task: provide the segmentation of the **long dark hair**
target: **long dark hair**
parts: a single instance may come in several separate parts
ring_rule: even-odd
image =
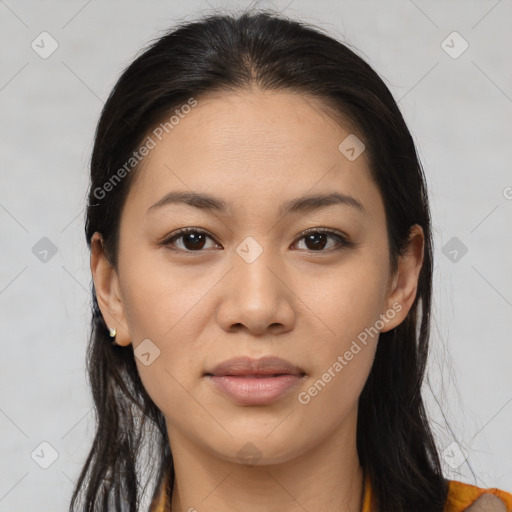
[[[263,90],[286,91],[314,95],[350,122],[364,140],[372,174],[384,200],[392,269],[406,247],[411,225],[420,224],[425,234],[424,258],[416,299],[405,320],[393,330],[381,334],[373,366],[358,403],[357,448],[361,466],[370,479],[381,512],[442,512],[448,491],[421,394],[428,351],[432,284],[432,253],[431,224],[425,180],[413,140],[394,99],[381,78],[354,51],[316,27],[267,11],[230,15],[215,14],[181,25],[150,44],[125,70],[107,100],[97,127],[91,163],[91,180],[85,230],[89,248],[94,232],[101,232],[109,260],[116,266],[119,223],[121,210],[137,166],[127,169],[126,164],[154,127],[179,107],[208,92],[246,89],[255,86]],[[97,427],[93,444],[75,488],[70,507],[88,511],[137,510],[147,485],[157,486],[168,477],[167,496],[169,500],[175,475],[164,417],[144,389],[137,370],[132,348],[112,345],[92,287],[93,313],[87,368],[97,414]],[[151,449],[151,466],[155,471],[149,474],[143,461]]]

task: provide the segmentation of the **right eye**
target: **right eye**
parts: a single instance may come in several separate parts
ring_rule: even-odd
[[[171,250],[178,250],[182,252],[201,252],[205,247],[207,239],[210,238],[213,242],[213,238],[204,230],[197,228],[181,228],[169,236],[162,244],[166,246],[172,246]],[[174,249],[178,246],[174,242],[180,240],[181,240],[181,247]]]

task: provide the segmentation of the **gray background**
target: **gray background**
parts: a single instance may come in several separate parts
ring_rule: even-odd
[[[83,237],[83,211],[92,138],[102,105],[123,68],[145,44],[178,21],[220,8],[236,12],[249,4],[241,2],[171,1],[162,2],[72,1],[65,2],[0,0],[1,73],[0,78],[1,128],[0,251],[0,310],[2,335],[0,365],[0,510],[66,510],[74,481],[91,443],[94,425],[90,394],[85,377],[85,352],[89,321],[89,257]],[[447,477],[486,487],[498,487],[512,491],[512,269],[512,184],[511,161],[512,63],[512,1],[407,1],[277,0],[257,3],[314,23],[355,46],[385,80],[397,100],[416,140],[428,179],[435,232],[435,293],[432,354],[425,393]],[[53,54],[44,59],[30,46],[34,40],[39,52],[50,50],[51,41],[42,32],[47,31],[59,46]]]

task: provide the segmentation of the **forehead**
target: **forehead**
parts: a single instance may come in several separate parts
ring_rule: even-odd
[[[273,168],[285,161],[290,162],[301,161],[307,151],[311,152],[308,159],[319,158],[319,153],[337,148],[342,139],[354,131],[347,120],[334,119],[324,103],[316,97],[284,91],[276,92],[253,90],[254,91],[223,92],[210,93],[198,99],[198,105],[181,119],[178,124],[163,136],[175,150],[180,147],[180,157],[186,156],[189,162],[193,162],[208,154],[219,158],[227,162],[231,159],[238,161],[248,154],[253,158],[260,156],[260,160],[269,155],[280,157],[277,161],[267,161],[268,168]],[[160,157],[163,151],[158,151]]]
[[[340,144],[355,132],[350,123],[339,115],[335,117],[322,101],[316,97],[288,92],[252,91],[210,93],[197,98],[197,106],[174,119],[175,125],[165,125],[166,119],[149,134],[154,146],[135,174],[128,199],[144,203],[157,200],[169,190],[216,191],[216,195],[222,195],[229,204],[241,203],[255,210],[276,201],[281,203],[285,195],[291,197],[337,190],[354,196],[362,202],[375,201],[376,188],[371,178],[365,151],[355,160],[348,159],[339,149]]]

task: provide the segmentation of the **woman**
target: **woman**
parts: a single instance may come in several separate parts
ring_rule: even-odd
[[[151,510],[180,512],[198,510],[458,512],[464,510],[512,510],[512,495],[497,489],[483,489],[444,479],[420,392],[428,350],[432,278],[431,219],[423,174],[411,136],[391,94],[377,74],[350,49],[314,28],[267,13],[237,16],[213,16],[182,26],[159,39],[125,70],[103,109],[93,149],[86,235],[91,251],[94,312],[88,366],[98,417],[97,433],[71,502],[71,510],[137,510],[151,492]]]

